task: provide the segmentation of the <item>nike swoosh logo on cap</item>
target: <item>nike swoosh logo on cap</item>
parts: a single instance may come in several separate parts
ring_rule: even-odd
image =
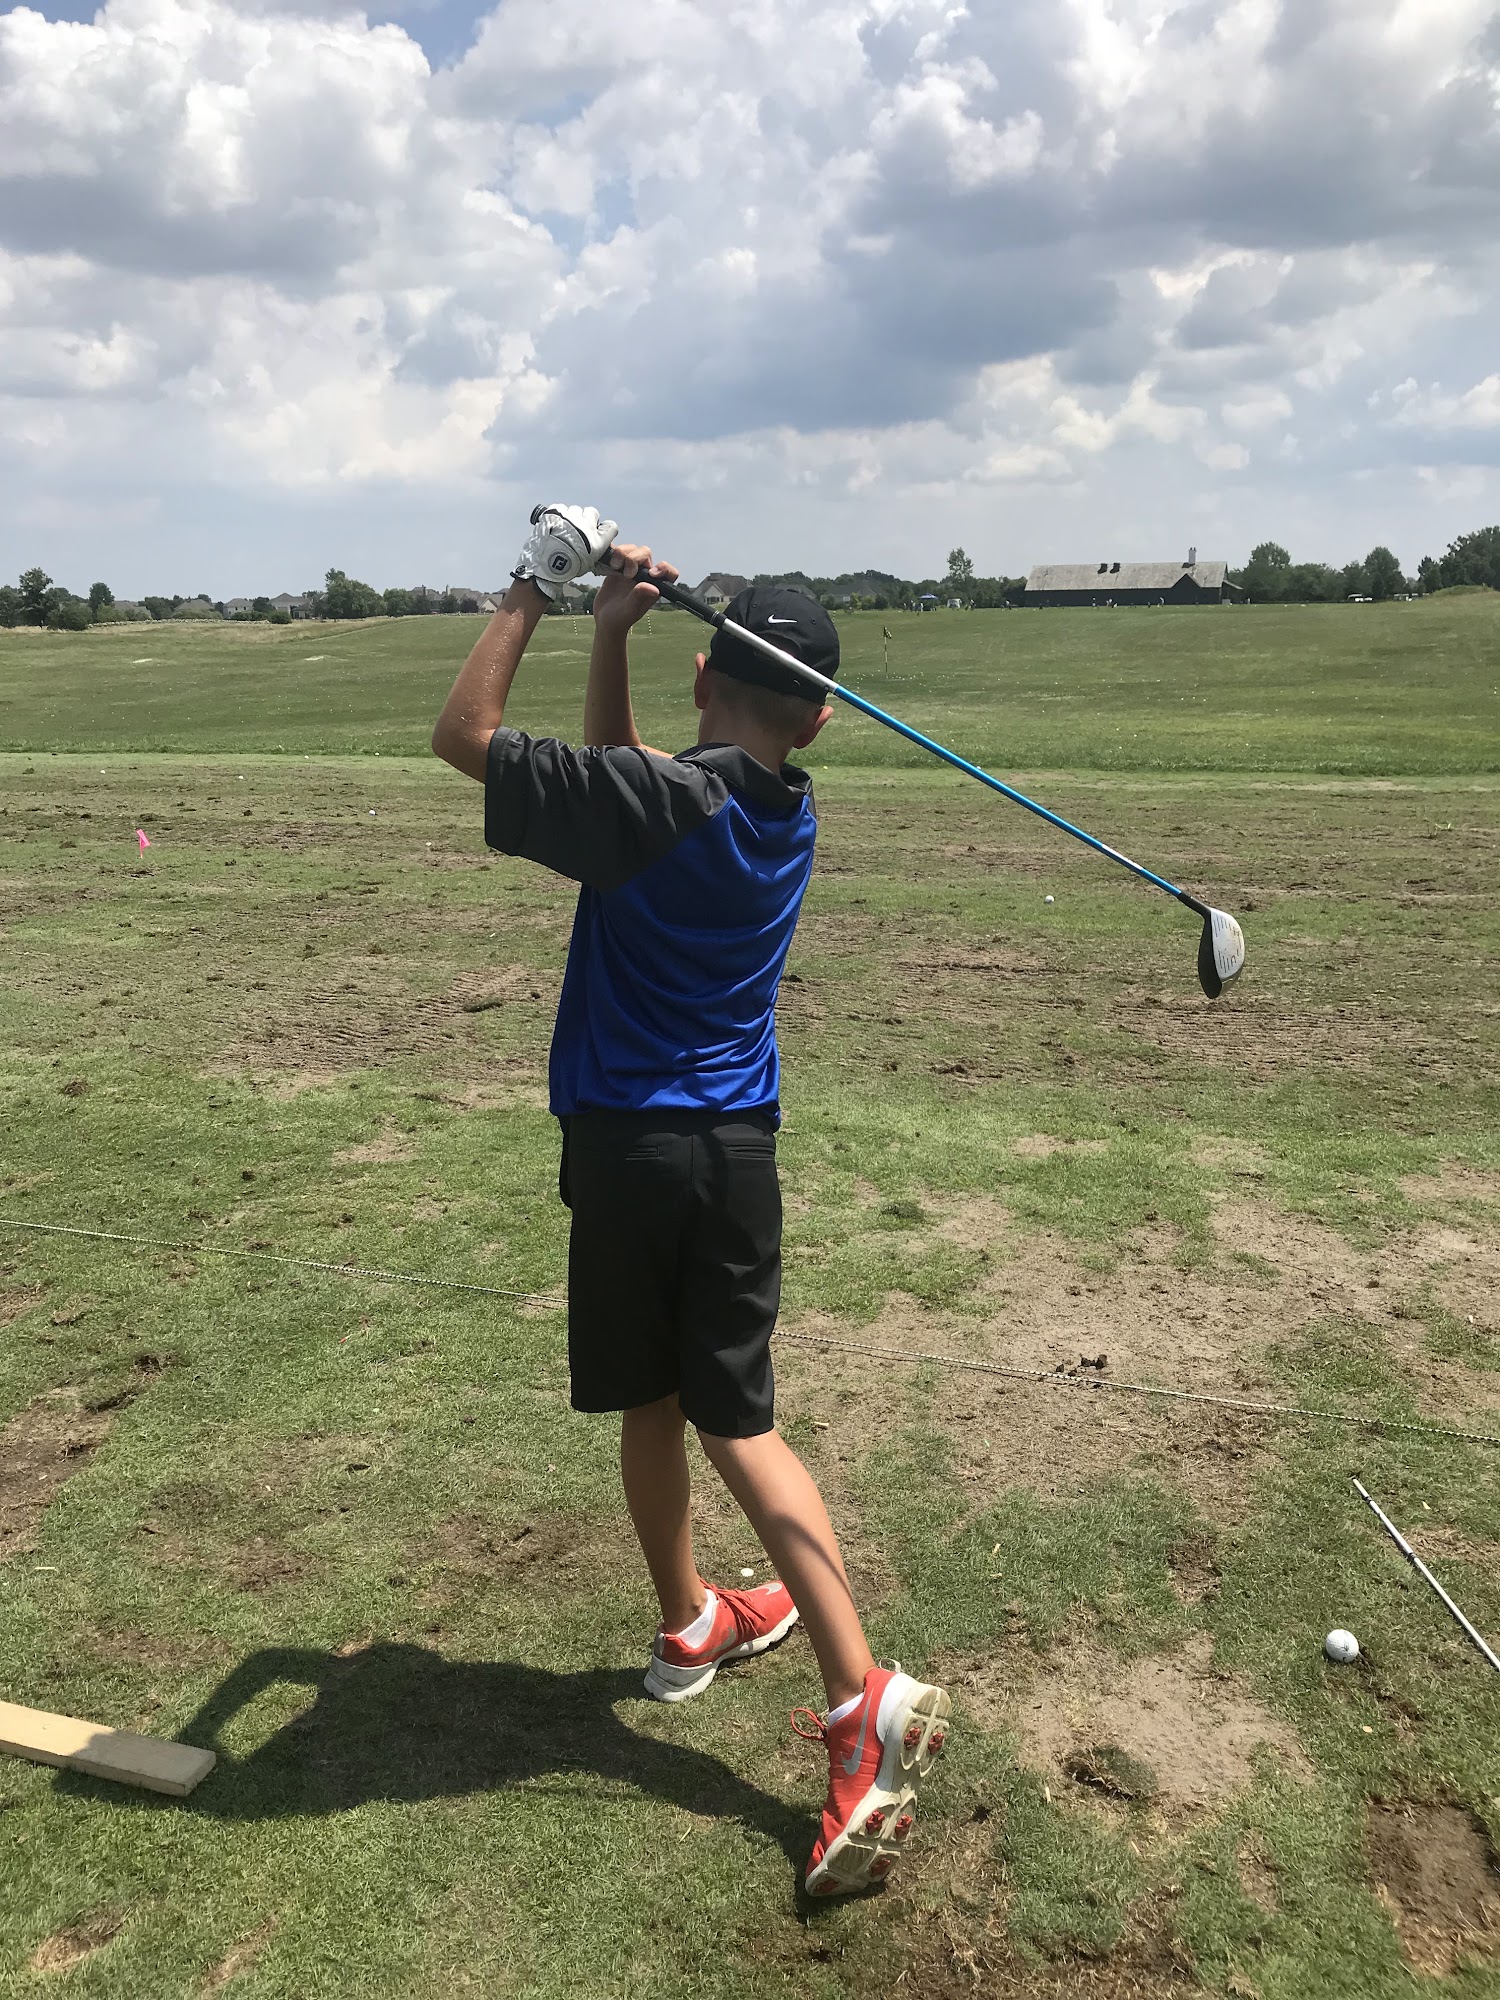
[[[871,1711],[874,1704],[866,1700],[859,1734],[851,1757],[840,1760],[847,1775],[853,1776],[857,1773],[862,1759],[864,1743]]]
[[[773,625],[795,625],[797,620],[789,618],[780,618],[768,614],[766,622]]]

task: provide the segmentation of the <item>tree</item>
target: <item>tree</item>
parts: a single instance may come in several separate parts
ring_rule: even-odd
[[[48,607],[48,593],[52,587],[52,579],[38,566],[21,574],[18,580],[18,587],[22,605],[22,623],[40,625],[45,623]]]
[[[93,622],[87,601],[65,594],[49,608],[46,621],[48,626],[53,629],[73,632],[87,630]]]
[[[265,618],[271,614],[273,608],[270,598],[264,595],[258,595],[252,601],[252,610],[257,618]]]
[[[141,600],[153,619],[160,620],[170,618],[179,600],[158,595],[148,595]]]
[[[385,590],[382,594],[384,608],[386,615],[394,617],[411,616],[414,609],[414,596],[410,589],[394,587]]]
[[[965,589],[973,582],[974,574],[973,563],[961,546],[949,551],[948,560],[948,567],[945,584],[957,589]]]
[[[330,569],[326,574],[322,602],[322,615],[332,619],[359,619],[384,613],[385,605],[381,595],[370,586],[336,569]]]
[[[1252,602],[1280,602],[1287,596],[1292,570],[1292,560],[1286,548],[1273,542],[1264,542],[1253,549],[1246,567],[1236,579]]]
[[[0,627],[9,628],[21,623],[23,603],[20,591],[13,586],[0,586]]]
[[[1377,545],[1366,557],[1363,565],[1368,584],[1369,594],[1378,601],[1384,601],[1403,593],[1406,588],[1406,580],[1399,562],[1393,553],[1383,545]]]
[[[89,587],[88,600],[91,610],[97,619],[98,613],[103,609],[114,604],[115,600],[113,591],[103,582],[96,582]]]
[[[1442,588],[1440,565],[1436,560],[1430,557],[1423,557],[1418,565],[1417,578],[1419,588],[1425,593],[1432,593]]]
[[[1484,585],[1500,591],[1500,526],[1491,526],[1457,538],[1448,548],[1438,565],[1442,587],[1450,587],[1461,584]]]
[[[1344,596],[1341,574],[1327,565],[1315,563],[1294,563],[1286,573],[1287,579],[1282,601],[1296,603],[1336,602]]]
[[[1363,563],[1354,562],[1345,566],[1340,575],[1341,588],[1345,598],[1370,595],[1369,580]]]

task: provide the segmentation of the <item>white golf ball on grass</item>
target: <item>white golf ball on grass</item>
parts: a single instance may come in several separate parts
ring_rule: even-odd
[[[1044,903],[1047,905],[1053,905],[1055,899],[1051,894],[1047,894],[1044,898]]]
[[[1332,1663],[1347,1664],[1358,1658],[1360,1651],[1359,1643],[1352,1633],[1343,1629],[1333,1629],[1326,1635],[1323,1645],[1325,1655]]]

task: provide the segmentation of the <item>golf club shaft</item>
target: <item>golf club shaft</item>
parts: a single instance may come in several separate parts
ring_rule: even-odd
[[[1358,1479],[1351,1481],[1358,1493],[1396,1544],[1401,1553],[1435,1593],[1465,1633],[1496,1671],[1500,1673],[1500,1659],[1423,1562]]]
[[[678,584],[646,576],[663,597],[791,670],[823,692],[835,697],[980,782],[1154,886],[1173,896],[1201,917],[1207,918],[1207,909],[1184,890],[1115,849],[849,689],[810,668],[768,640],[738,625]]]

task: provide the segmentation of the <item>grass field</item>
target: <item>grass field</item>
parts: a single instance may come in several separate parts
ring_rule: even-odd
[[[841,619],[845,677],[852,686],[982,761],[1018,768],[1307,771],[1375,775],[1499,770],[1500,594],[1486,592],[1370,606],[1226,607],[1192,611],[857,614]],[[360,624],[103,626],[82,634],[0,629],[0,742],[22,749],[141,750],[425,754],[433,717],[482,619],[422,618]],[[681,668],[708,635],[682,612],[656,613],[634,645],[642,730],[650,741],[680,725]],[[524,699],[532,726],[561,733],[571,726],[591,629],[586,619],[556,618],[540,628]],[[826,740],[829,762],[917,768],[922,756],[896,738],[853,723]]]
[[[1500,1434],[1500,1072],[1494,987],[1500,845],[1495,610],[1464,599],[1388,609],[899,619],[884,677],[879,622],[850,621],[850,679],[986,756],[1067,814],[1244,916],[1250,968],[1226,1003],[1197,995],[1194,929],[1173,906],[958,777],[904,761],[853,717],[820,738],[821,855],[783,996],[788,1285],[778,1366],[784,1427],[826,1487],[878,1651],[949,1682],[960,1726],[904,1869],[871,1901],[805,1911],[796,1897],[823,1774],[784,1718],[817,1691],[804,1639],[670,1711],[639,1695],[653,1615],[616,1503],[613,1425],[569,1413],[558,1291],[565,1243],[544,1057],[572,902],[565,885],[482,850],[478,791],[417,752],[467,638],[459,622],[127,635],[163,676],[123,680],[124,634],[1,636],[0,838],[0,1217],[140,1234],[196,1249],[144,1248],[0,1228],[0,1697],[214,1745],[221,1765],[185,1805],[0,1761],[0,1995],[150,1996],[865,1996],[1488,1996],[1500,1991],[1500,1686],[1348,1491],[1362,1476],[1491,1638],[1500,1630],[1500,1448],[1083,1389],[1100,1377]],[[552,626],[514,719],[560,730],[577,704],[584,640]],[[689,643],[662,617],[644,675],[643,725],[671,743],[691,732],[669,665]],[[543,1293],[530,1301],[366,1280],[266,1261],[267,1252]],[[765,1561],[706,1483],[698,1526],[710,1575]],[[1051,1388],[924,1361],[867,1362],[824,1339],[1063,1373]],[[1318,1649],[1332,1624],[1360,1634],[1362,1663],[1333,1670]]]

